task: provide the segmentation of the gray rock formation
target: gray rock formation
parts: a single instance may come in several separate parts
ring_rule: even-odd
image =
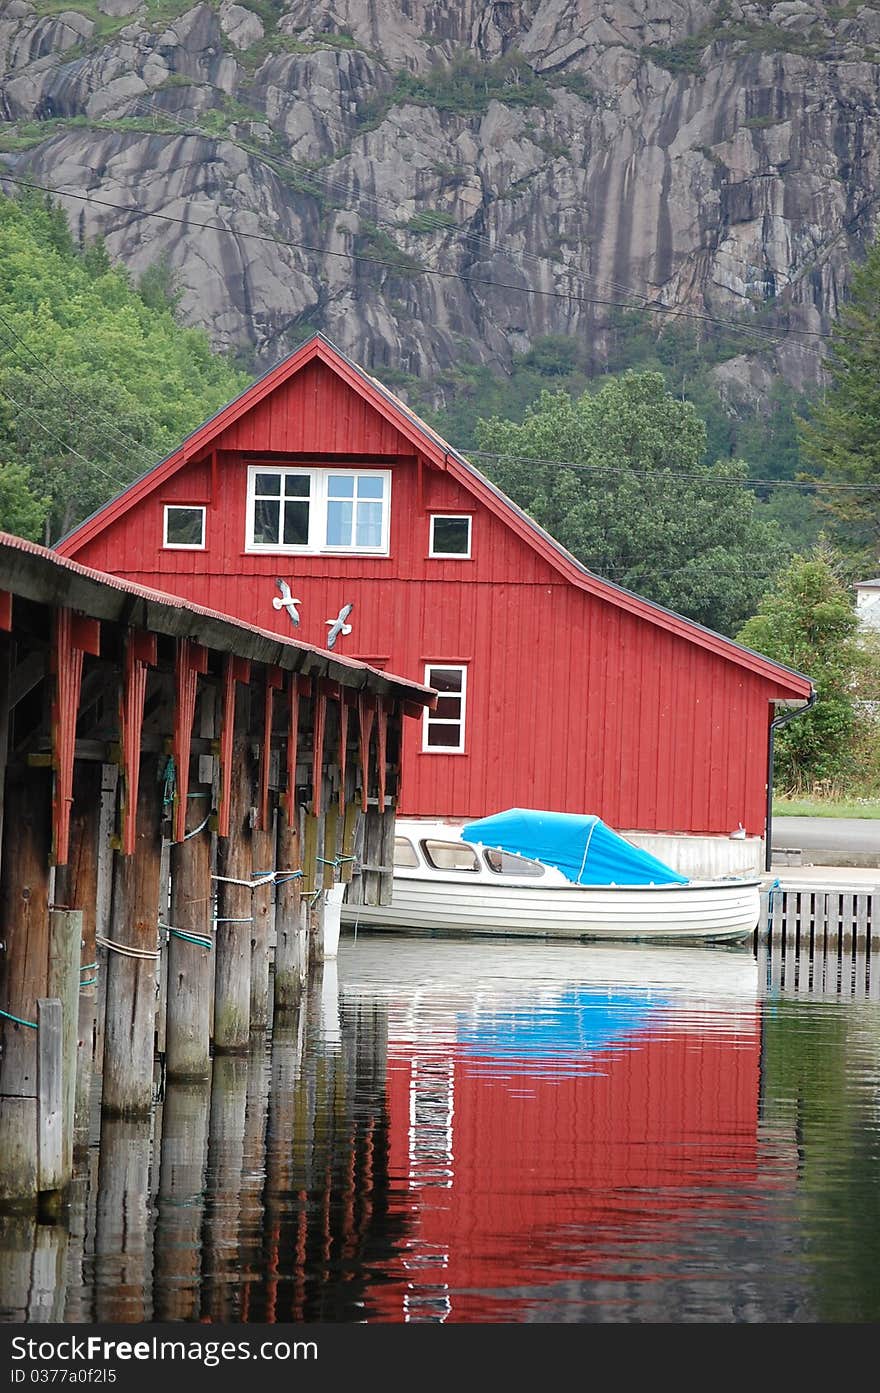
[[[39,0],[7,0],[0,12],[0,169],[65,193],[64,206],[82,236],[104,235],[110,252],[138,275],[162,255],[175,268],[187,322],[204,325],[218,347],[244,349],[257,365],[273,362],[317,326],[365,365],[430,377],[439,368],[473,360],[502,370],[541,335],[576,335],[601,366],[613,305],[651,305],[657,317],[680,312],[726,321],[743,352],[718,369],[727,396],[760,396],[778,371],[798,388],[821,379],[823,343],[853,260],[877,227],[880,180],[880,5],[790,0],[778,4],[671,0],[284,0],[256,11],[228,0],[190,6],[158,25],[135,0],[100,0],[101,23],[75,10],[41,15]]]

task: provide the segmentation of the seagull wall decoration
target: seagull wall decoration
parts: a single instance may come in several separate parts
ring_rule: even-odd
[[[273,597],[272,604],[276,610],[286,609],[289,618],[294,627],[300,626],[300,617],[296,607],[302,603],[300,599],[292,596],[291,590],[287,582],[280,578],[276,578],[276,584],[280,592],[281,598]]]
[[[329,627],[326,646],[329,650],[333,648],[337,639],[341,635],[346,635],[351,632],[352,626],[345,622],[353,609],[353,603],[348,603],[341,608],[336,618],[324,621]]]

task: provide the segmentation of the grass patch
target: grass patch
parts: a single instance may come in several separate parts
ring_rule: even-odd
[[[774,797],[773,804],[773,816],[801,817],[880,819],[880,799],[855,798],[826,799],[806,797]]]

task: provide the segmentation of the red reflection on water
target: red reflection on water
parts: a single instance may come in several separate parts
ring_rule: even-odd
[[[713,1213],[752,1207],[759,1160],[760,1017],[757,1008],[738,1014],[733,1033],[708,1033],[679,1024],[630,1037],[625,1046],[593,1054],[574,1072],[535,1072],[534,1061],[488,1059],[450,1045],[450,1054],[389,1042],[390,1168],[398,1205],[410,1214],[410,1243],[384,1274],[392,1280],[370,1290],[371,1317],[383,1321],[517,1319],[517,1303],[541,1303],[541,1288],[590,1279],[613,1281],[620,1272],[622,1252],[642,1243],[667,1250]],[[660,1269],[647,1264],[626,1273],[628,1280],[652,1280]],[[499,1315],[501,1294],[511,1315]]]

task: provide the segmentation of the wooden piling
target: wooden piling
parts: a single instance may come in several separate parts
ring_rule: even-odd
[[[153,1094],[154,1027],[156,1002],[161,846],[162,791],[156,755],[144,755],[140,759],[134,853],[128,856],[120,851],[115,852],[109,937],[111,944],[108,959],[102,1102],[102,1110],[110,1115],[134,1117],[150,1114]]]
[[[250,975],[253,908],[251,884],[253,861],[250,815],[254,805],[248,737],[239,728],[233,746],[230,780],[230,817],[229,836],[220,836],[218,846],[218,876],[214,1019],[214,1045],[217,1052],[244,1051],[248,1048],[250,1025]],[[237,714],[247,703],[242,698],[237,705]]]
[[[62,1004],[58,999],[40,998],[37,1003],[37,1086],[38,1186],[42,1208],[53,1215],[60,1209],[61,1195],[67,1177],[64,1168],[64,1135]]]
[[[214,979],[212,857],[211,834],[207,826],[201,827],[209,811],[209,798],[188,799],[186,815],[186,838],[171,846],[171,893],[170,924],[175,931],[169,935],[167,945],[169,990],[166,1023],[166,1075],[167,1079],[208,1079],[210,1072],[210,1026]],[[179,936],[183,933],[206,940],[210,947]]]
[[[66,903],[81,914],[81,946],[78,960],[79,974],[74,1146],[84,1150],[88,1145],[91,1087],[97,1013],[98,956],[95,935],[99,893],[98,874],[101,809],[102,765],[96,762],[77,761],[74,772],[74,801],[71,815]]]
[[[119,766],[113,762],[101,765],[101,784],[95,917],[96,938],[109,936],[112,899],[116,813],[119,784]],[[98,941],[95,957],[97,961],[96,1012],[93,1058],[93,1073],[102,1076],[103,1068],[109,950]]]
[[[251,902],[253,919],[250,938],[251,948],[250,977],[250,1031],[265,1029],[269,1023],[270,955],[270,927],[273,917],[273,882],[268,880],[254,889]],[[259,829],[252,834],[253,873],[254,879],[276,868],[276,839],[274,830]]]
[[[280,878],[276,891],[275,914],[274,1003],[276,1011],[295,1008],[300,999],[307,966],[306,936],[302,920],[302,876],[294,875],[287,879]],[[299,814],[289,789],[277,817],[277,838],[276,867],[282,871],[302,871]]]
[[[18,766],[7,771],[0,896],[0,1019],[0,1175],[0,1204],[37,1204],[39,1174],[37,1103],[37,999],[47,996],[49,916],[49,868],[52,788],[50,769]]]
[[[64,1184],[69,1183],[73,1170],[73,1164],[79,1032],[79,1000],[82,933],[82,911],[53,909],[50,913],[50,931],[47,991],[50,996],[59,999],[62,1005],[62,1125],[63,1129],[62,1162]]]

